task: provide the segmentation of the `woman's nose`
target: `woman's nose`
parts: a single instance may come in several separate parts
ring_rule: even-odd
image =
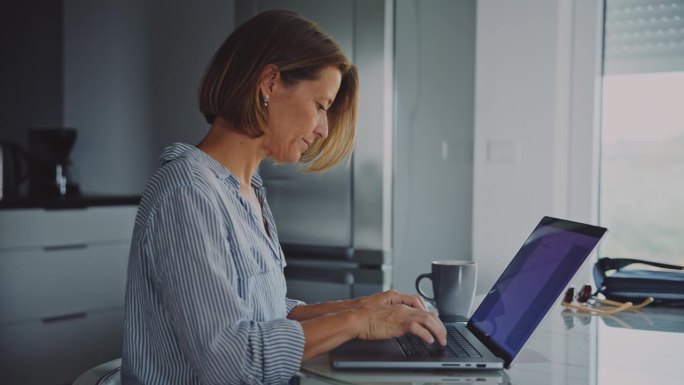
[[[314,130],[314,134],[320,137],[322,139],[320,140],[325,140],[328,136],[328,124],[327,117],[324,117],[320,123],[318,124]]]

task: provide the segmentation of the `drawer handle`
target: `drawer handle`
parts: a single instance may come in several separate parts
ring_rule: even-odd
[[[79,313],[75,313],[57,316],[43,318],[42,321],[44,323],[53,323],[66,321],[85,318],[87,317],[87,313],[85,312],[77,312]]]
[[[77,249],[84,249],[88,247],[88,245],[86,244],[73,244],[69,245],[47,246],[43,247],[43,250],[48,252],[53,251],[59,251]]]

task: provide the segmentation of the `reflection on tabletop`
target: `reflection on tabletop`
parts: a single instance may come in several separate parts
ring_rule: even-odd
[[[684,309],[650,306],[635,312],[627,312],[597,321],[598,327],[598,368],[597,375],[599,384],[682,384],[684,377],[684,371],[682,347],[684,343]]]
[[[594,318],[600,318],[604,325],[611,327],[629,329],[675,333],[684,333],[684,309],[651,306],[633,311],[626,311],[615,314],[602,316],[598,316],[585,313],[578,313],[565,308],[561,313],[565,326],[570,330],[578,322],[588,326]]]

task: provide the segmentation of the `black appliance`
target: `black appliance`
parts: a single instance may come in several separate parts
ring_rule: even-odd
[[[0,142],[0,201],[12,200],[17,198],[20,192],[21,183],[28,177],[29,167],[26,153],[23,148],[17,144],[9,142]]]
[[[39,197],[43,198],[72,196],[80,194],[80,190],[75,180],[71,162],[69,157],[77,136],[76,130],[68,128],[44,128],[28,130],[28,155],[30,163],[29,193],[30,197]]]

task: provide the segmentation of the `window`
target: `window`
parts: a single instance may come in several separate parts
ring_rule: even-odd
[[[610,229],[610,236],[605,239],[601,249],[601,256],[645,259],[684,265],[684,1],[607,0],[606,5],[601,153],[600,210],[600,223]]]
[[[604,96],[602,138],[600,214],[601,222],[610,229],[611,236],[603,243],[602,254],[612,257],[641,258],[684,265],[684,72],[605,76],[604,81]]]

